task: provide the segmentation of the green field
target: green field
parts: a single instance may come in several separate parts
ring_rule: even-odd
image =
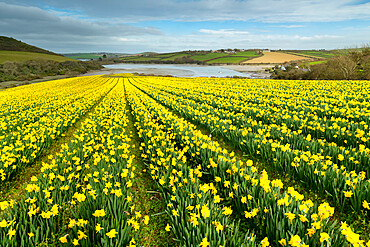
[[[235,54],[229,56],[242,56],[253,57],[257,57],[261,55],[259,54],[257,54],[256,51],[252,50],[249,51],[245,51],[239,52]]]
[[[328,58],[332,57],[337,55],[337,51],[333,50],[295,50],[293,51],[285,51],[288,53],[296,55],[303,55],[311,57]]]
[[[136,57],[132,58],[127,58],[123,60],[125,61],[147,61],[160,60],[159,58],[151,57]]]
[[[128,57],[122,58],[122,60],[127,61],[173,61],[177,58],[181,58],[186,56],[189,54],[185,53],[169,53],[165,54],[160,54],[149,56],[142,56]]]
[[[197,55],[191,56],[192,59],[200,61],[207,61],[213,59],[215,59],[221,57],[229,55],[226,53],[206,53],[208,54]]]
[[[327,60],[324,60],[320,61],[314,61],[309,63],[309,65],[313,65],[325,63],[327,62]]]
[[[74,61],[74,59],[65,57],[64,56],[52,55],[47,54],[30,52],[16,51],[0,51],[0,63],[5,63],[3,62],[10,61],[23,62],[31,60],[40,59],[51,60],[59,62],[70,61]]]
[[[144,61],[159,60],[159,58],[143,56],[136,56],[134,57],[128,57],[122,58],[122,60],[127,61]]]
[[[119,59],[124,60],[130,60],[134,58],[137,58],[137,56],[133,57],[134,56],[129,56],[125,57],[122,57]]]
[[[237,64],[245,60],[261,56],[261,55],[256,53],[256,51],[252,50],[248,51],[245,51],[239,52],[235,54],[227,55],[229,54],[224,55],[221,57],[210,60],[205,63],[209,64],[213,64],[226,63]]]
[[[248,59],[248,57],[244,57],[230,56],[225,56],[227,57],[223,57],[208,61],[207,64],[211,64],[226,63],[231,63],[236,64],[241,62],[247,59]]]
[[[99,59],[97,58],[102,57],[102,55],[100,55],[92,53],[78,53],[76,54],[66,54],[65,56],[69,58],[76,59]]]
[[[158,54],[153,56],[153,57],[158,58],[167,58],[178,55],[186,55],[183,53],[167,53],[165,54]]]
[[[173,54],[169,57],[162,58],[161,61],[173,61],[177,58],[182,58],[187,56],[189,55],[185,53],[181,53],[179,54],[175,54],[175,55]],[[160,56],[155,56],[158,57]]]

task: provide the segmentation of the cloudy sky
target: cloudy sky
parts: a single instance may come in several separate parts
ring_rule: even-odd
[[[93,52],[97,51],[131,53],[147,51],[165,52],[185,50],[232,48],[310,49],[330,49],[362,46],[370,43],[370,1],[356,0],[328,0],[324,1],[312,0],[159,0],[13,0],[0,0],[0,35],[10,36],[28,43],[59,53],[78,52]]]

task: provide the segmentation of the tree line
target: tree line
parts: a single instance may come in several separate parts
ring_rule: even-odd
[[[311,65],[306,69],[299,68],[296,64],[293,63],[284,67],[285,71],[277,68],[276,67],[272,75],[272,78],[277,79],[310,80],[370,80],[370,47],[363,47],[365,48],[349,50],[346,54],[338,55],[327,59],[327,61],[323,63]]]
[[[39,59],[37,60],[32,60],[24,62],[6,62],[0,65],[0,82],[9,81],[19,81],[39,79],[46,76],[65,75],[71,76],[80,74],[88,72],[90,70],[95,70],[103,68],[100,62],[94,61],[71,61],[59,62],[48,60]]]

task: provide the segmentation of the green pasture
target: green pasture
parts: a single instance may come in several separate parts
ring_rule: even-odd
[[[59,62],[70,61],[74,61],[74,59],[65,57],[64,56],[52,55],[47,54],[30,52],[16,51],[6,51],[2,50],[1,52],[0,50],[0,63],[3,63],[7,61],[25,62],[26,61],[40,59],[51,60]]]

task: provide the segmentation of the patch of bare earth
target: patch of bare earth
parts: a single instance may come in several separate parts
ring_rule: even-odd
[[[245,62],[242,64],[279,64],[287,62],[302,60],[306,60],[311,59],[306,57],[295,55],[278,52],[265,52],[264,51],[263,56],[252,59]]]

